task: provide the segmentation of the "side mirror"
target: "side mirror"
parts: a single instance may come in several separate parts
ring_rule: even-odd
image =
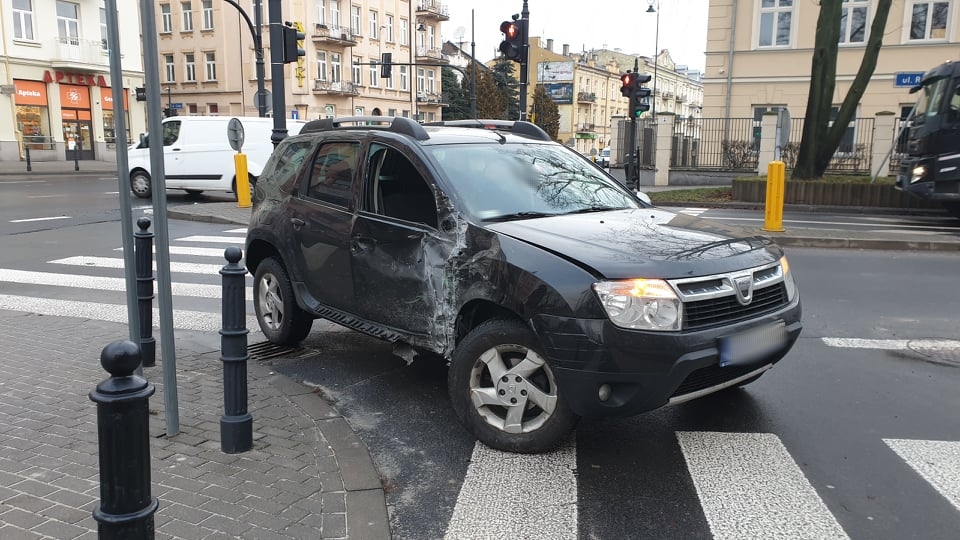
[[[653,205],[653,204],[650,198],[645,192],[637,191],[636,194],[637,198],[647,204]]]

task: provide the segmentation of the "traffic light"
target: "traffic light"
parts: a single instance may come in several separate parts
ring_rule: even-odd
[[[300,57],[304,57],[306,53],[302,46],[302,42],[305,38],[305,33],[300,31],[290,22],[286,22],[282,27],[283,35],[283,63],[290,63],[297,62]]]
[[[385,53],[381,53],[381,61],[380,78],[391,78],[392,74],[392,53],[387,52]]]
[[[503,21],[500,26],[500,32],[504,33],[504,38],[499,47],[500,52],[508,59],[521,63],[525,62],[524,35],[525,37],[524,27],[526,21],[522,19],[516,20],[509,21]]]
[[[639,118],[643,112],[650,110],[650,101],[651,92],[650,88],[643,86],[651,80],[651,75],[642,75],[644,76],[635,75],[633,78],[633,90],[630,102],[630,115],[634,118]]]
[[[628,72],[620,75],[621,85],[620,92],[623,97],[630,98],[633,92],[635,75],[632,73]]]

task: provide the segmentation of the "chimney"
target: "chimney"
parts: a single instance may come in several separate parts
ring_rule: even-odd
[[[562,47],[562,51],[563,56],[569,56],[569,44],[564,44]]]
[[[553,52],[553,39],[547,39],[546,42],[547,44],[546,49],[551,52]]]

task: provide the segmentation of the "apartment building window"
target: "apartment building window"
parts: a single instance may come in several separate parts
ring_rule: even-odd
[[[181,2],[182,18],[182,30],[188,32],[193,30],[193,23],[191,2]]]
[[[332,53],[331,58],[331,82],[340,82],[342,79],[342,68],[341,53]]]
[[[435,75],[435,70],[427,70],[427,87],[426,85],[427,91],[431,94],[436,94]]]
[[[186,82],[196,82],[196,76],[195,55],[192,53],[187,53],[184,55],[185,79]]]
[[[408,20],[401,17],[400,22],[400,45],[405,46],[409,44],[408,35],[409,29]]]
[[[216,66],[216,52],[205,52],[205,73],[207,81],[217,81]]]
[[[407,91],[409,88],[409,83],[408,66],[399,66],[400,76],[400,91]]]
[[[331,0],[330,5],[330,23],[334,29],[339,29],[340,25],[340,4],[339,0]]]
[[[213,9],[212,0],[202,0],[202,25],[203,23],[202,30],[210,30],[214,29],[214,14]]]
[[[327,78],[327,55],[326,51],[317,51],[316,60],[317,58],[317,79],[325,81]]]
[[[14,35],[14,39],[34,40],[34,35],[32,4],[32,0],[13,0],[13,13]]]
[[[841,20],[841,28],[840,43],[861,43],[865,42],[867,17],[869,7],[869,0],[843,0]]]
[[[102,49],[105,52],[109,50],[108,45],[107,20],[106,22],[106,8],[99,8],[100,25],[100,29]]]
[[[361,71],[360,62],[362,62],[362,57],[356,57],[354,63],[352,67],[352,81],[357,84],[362,84],[362,76]]]
[[[78,15],[79,7],[77,4],[61,1],[57,1],[56,6],[59,43],[75,46],[79,46],[79,19]]]
[[[387,89],[394,89],[394,80],[392,76],[392,69],[391,71],[391,76],[386,79],[386,83],[385,85]],[[391,114],[388,116],[395,116],[395,114]]]
[[[386,33],[385,38],[387,42],[394,42],[394,35],[393,31],[394,25],[394,19],[393,15],[385,15],[385,27]]]
[[[355,35],[363,35],[360,33],[361,27],[361,17],[360,6],[351,6],[351,32]]]
[[[369,37],[376,40],[379,39],[378,12],[370,9],[369,14],[369,28],[370,30]]]
[[[376,65],[370,65],[369,68],[369,81],[370,86],[375,88],[379,86],[379,67]]]
[[[947,36],[947,27],[950,1],[934,1],[914,0],[912,3],[910,31],[910,40],[944,40]]]
[[[165,82],[170,83],[176,82],[174,59],[174,57],[172,54],[164,55],[165,74],[166,76]]]
[[[845,153],[854,153],[856,149],[855,144],[855,136],[856,114],[854,118],[849,122],[838,147],[836,152]],[[832,106],[830,113],[830,120],[829,124],[831,127],[834,123],[839,110],[839,106]]]
[[[216,116],[219,114],[219,109],[218,104],[214,103],[212,104],[207,104],[207,110],[209,115]]]
[[[790,41],[793,6],[793,0],[760,0],[761,4],[760,15],[760,33],[758,43],[760,47],[780,47],[789,45]]]
[[[171,4],[160,4],[161,20],[161,33],[172,33],[172,19]]]
[[[326,24],[326,15],[325,0],[316,0],[317,14],[317,24]]]

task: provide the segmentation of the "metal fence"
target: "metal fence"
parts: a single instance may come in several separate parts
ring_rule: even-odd
[[[826,173],[845,173],[870,174],[873,143],[874,118],[857,118],[851,121],[826,169]],[[789,141],[781,150],[781,158],[787,169],[791,169],[795,166],[803,131],[804,118],[796,118],[791,121]]]
[[[760,124],[751,118],[678,118],[674,125],[673,148],[671,155],[671,167],[707,170],[748,170],[755,171],[758,165],[760,137]]]
[[[638,150],[639,162],[639,167],[650,168],[655,168],[656,150],[656,136],[657,124],[648,118],[638,120],[636,134],[635,143]],[[626,140],[630,127],[631,120],[620,120],[618,140],[618,154],[615,162],[619,164],[626,163],[630,145]]]
[[[894,146],[890,153],[889,160],[889,172],[896,175],[899,171],[901,158],[905,155],[906,151],[907,138],[910,121],[903,118],[898,118],[894,125],[894,129],[893,140],[895,141]]]
[[[56,146],[56,142],[52,136],[32,135],[23,135],[23,146],[25,149],[36,150],[55,150]]]

